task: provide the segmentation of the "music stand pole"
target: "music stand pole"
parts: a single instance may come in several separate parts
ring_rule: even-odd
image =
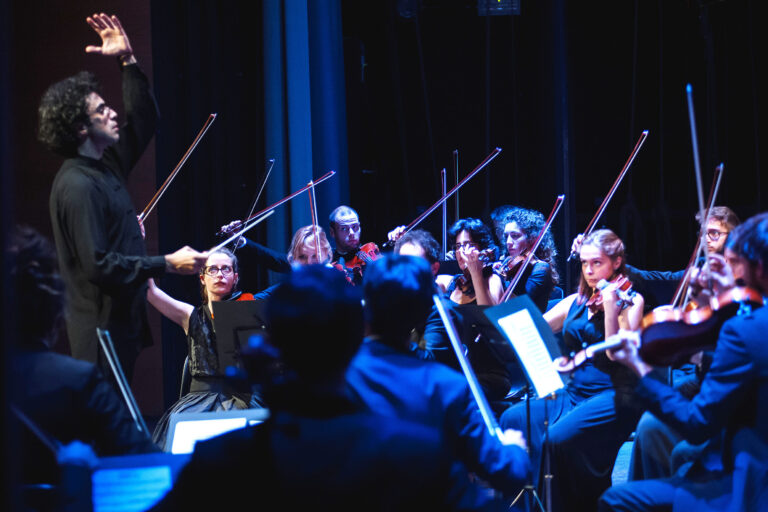
[[[516,496],[512,502],[511,506],[515,505],[524,494],[527,498],[527,505],[526,510],[533,510],[534,504],[535,503],[540,511],[544,512],[544,507],[538,495],[532,480],[534,476],[530,475],[525,485]],[[526,438],[530,443],[532,426],[531,425],[530,394],[531,393],[530,384],[526,383],[524,388],[525,392],[526,414]],[[530,449],[527,449],[528,453],[530,454]],[[541,449],[544,450],[544,444]],[[545,421],[545,429],[546,427],[546,419]]]

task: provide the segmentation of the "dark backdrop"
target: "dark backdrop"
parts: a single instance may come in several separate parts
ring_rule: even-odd
[[[322,100],[333,92],[345,99],[348,176],[332,193],[361,212],[364,241],[382,242],[390,228],[410,221],[439,197],[439,170],[445,166],[453,183],[451,153],[458,149],[462,177],[498,145],[504,152],[460,193],[460,215],[484,217],[500,203],[518,204],[548,212],[558,192],[567,194],[566,205],[554,228],[561,255],[567,252],[572,237],[586,226],[644,128],[651,133],[631,172],[601,221],[627,241],[630,262],[646,268],[678,269],[684,266],[694,245],[696,200],[684,87],[693,84],[705,186],[707,190],[716,164],[724,161],[726,171],[718,203],[731,206],[743,219],[765,208],[765,186],[760,174],[760,156],[765,148],[766,84],[761,68],[768,48],[756,0],[687,0],[567,2],[522,0],[520,16],[479,17],[474,1],[441,0],[366,2],[340,0],[343,76],[319,76],[317,39],[309,38],[314,137]],[[268,157],[286,161],[286,155],[265,155],[266,125],[264,107],[274,100],[264,94],[265,29],[261,1],[187,2],[179,1],[99,5],[120,15],[139,49],[145,69],[152,72],[162,116],[156,155],[151,153],[148,185],[138,173],[131,184],[139,211],[177,162],[211,111],[221,115],[150,219],[150,252],[166,252],[186,243],[202,250],[212,245],[217,226],[246,214]],[[50,233],[46,198],[58,162],[44,154],[34,140],[34,109],[45,85],[82,67],[95,67],[100,77],[110,78],[115,69],[79,52],[93,37],[82,19],[98,6],[91,2],[51,4],[43,18],[35,3],[14,5],[13,75],[6,79],[14,96],[10,119],[16,133],[13,160],[18,219]],[[175,399],[184,343],[177,326],[164,326],[165,404]],[[195,279],[167,277],[161,284],[176,297],[198,304]],[[243,259],[244,288],[256,290],[270,283],[269,275]],[[274,225],[255,229],[254,239],[276,240],[275,249],[285,251],[291,233],[281,224],[276,237]],[[424,224],[440,239],[438,212]],[[290,1],[281,14],[283,21],[294,15]],[[106,83],[106,96],[116,98],[115,84]],[[561,258],[561,273],[573,282],[576,270],[566,272]],[[333,75],[335,66],[319,66]],[[327,47],[322,58],[334,58]],[[315,177],[328,169],[314,168]]]

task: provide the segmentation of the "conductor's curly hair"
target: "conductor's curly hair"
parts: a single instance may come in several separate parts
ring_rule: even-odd
[[[53,84],[47,89],[42,98],[38,110],[38,139],[47,147],[54,152],[66,157],[76,156],[78,147],[80,143],[79,131],[84,126],[89,126],[90,122],[87,110],[87,98],[92,92],[100,93],[100,85],[92,73],[84,71]]]

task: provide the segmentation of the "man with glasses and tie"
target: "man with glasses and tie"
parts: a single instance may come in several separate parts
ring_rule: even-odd
[[[117,17],[100,13],[85,20],[101,38],[102,46],[86,46],[86,52],[114,57],[118,60],[122,76],[126,124],[120,128],[116,113],[99,95],[99,86],[93,74],[83,72],[51,85],[44,94],[39,107],[39,138],[49,149],[66,158],[53,182],[49,206],[61,274],[67,289],[67,329],[72,356],[108,367],[97,341],[96,327],[109,329],[127,379],[131,378],[138,351],[151,343],[146,316],[146,279],[168,273],[195,274],[203,265],[207,255],[186,247],[166,256],[147,256],[141,229],[125,181],[154,134],[158,118],[157,108],[146,77],[138,66],[127,35]]]

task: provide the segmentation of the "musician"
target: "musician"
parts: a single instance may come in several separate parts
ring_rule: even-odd
[[[139,350],[151,343],[145,311],[146,280],[150,277],[158,277],[166,271],[187,274],[195,273],[204,263],[206,255],[186,247],[166,256],[147,256],[140,228],[125,181],[155,132],[159,115],[146,77],[137,65],[128,37],[117,18],[102,13],[86,18],[88,23],[101,38],[102,46],[88,46],[85,51],[117,58],[122,74],[127,123],[121,128],[117,124],[117,114],[100,96],[98,83],[92,74],[83,72],[54,84],[43,95],[39,108],[39,138],[47,147],[66,158],[53,183],[50,198],[50,213],[61,273],[67,289],[67,330],[73,357],[107,366],[98,346],[96,327],[109,329],[126,376],[130,379]]]
[[[449,235],[462,274],[454,276],[439,275],[436,282],[445,289],[449,299],[458,304],[475,303],[479,305],[493,305],[498,304],[503,293],[503,284],[501,278],[493,270],[491,265],[496,258],[497,248],[493,242],[493,238],[489,228],[478,219],[472,218],[458,220],[450,229]]]
[[[353,397],[373,412],[391,418],[403,418],[438,428],[449,444],[452,455],[496,489],[510,493],[515,492],[525,480],[528,469],[528,457],[524,450],[524,441],[519,431],[506,433],[503,437],[504,446],[489,433],[464,377],[438,363],[420,360],[409,350],[411,330],[425,319],[433,304],[432,296],[435,291],[432,274],[426,260],[412,256],[386,255],[369,266],[363,285],[363,293],[368,336],[350,365],[347,374],[347,381]]]
[[[213,302],[224,301],[255,300],[254,295],[237,291],[239,277],[237,257],[227,249],[223,248],[210,253],[199,276],[203,305],[196,307],[170,297],[150,280],[147,295],[148,301],[163,315],[184,329],[188,345],[189,370],[191,377],[190,391],[169,408],[160,419],[153,434],[153,441],[161,448],[169,452],[170,446],[166,445],[169,422],[172,414],[253,408],[263,407],[259,396],[234,390],[225,382],[224,371],[219,365],[216,347],[216,336],[213,321]]]
[[[431,427],[410,423],[398,418],[383,418],[366,412],[348,398],[344,383],[344,371],[360,345],[363,334],[363,313],[358,288],[349,287],[339,272],[317,265],[296,268],[271,296],[267,306],[269,342],[279,353],[288,370],[286,380],[269,387],[267,396],[271,417],[264,423],[198,443],[191,460],[181,473],[173,489],[154,510],[234,510],[242,507],[245,494],[264,510],[361,510],[382,511],[405,510],[506,510],[506,505],[485,496],[459,472],[449,473],[450,456],[440,432]]]
[[[500,226],[507,254],[499,266],[500,273],[504,277],[507,285],[514,277],[519,265],[526,257],[530,249],[546,223],[544,216],[539,212],[518,207],[509,207],[505,215],[497,220],[497,232]],[[559,277],[553,262],[557,253],[551,233],[547,230],[536,252],[533,260],[523,274],[519,283],[513,292],[516,296],[527,294],[542,312],[546,311],[551,294],[558,281]]]
[[[640,358],[635,344],[637,336],[620,333],[625,343],[612,354],[615,360],[625,365],[640,378],[637,388],[637,395],[652,413],[671,426],[688,440],[695,443],[708,441],[707,447],[696,462],[683,467],[669,479],[637,481],[609,489],[601,498],[600,505],[604,510],[673,510],[719,510],[755,511],[768,509],[768,489],[765,484],[768,473],[768,422],[765,405],[768,400],[768,350],[765,344],[765,333],[768,328],[768,309],[761,307],[729,319],[721,328],[711,367],[703,380],[700,393],[690,400],[650,376],[651,367]],[[768,215],[764,213],[749,219],[730,233],[725,249],[734,263],[734,276],[765,297],[768,293]]]
[[[35,423],[45,434],[64,444],[79,440],[90,445],[99,456],[104,456],[157,451],[148,435],[138,430],[124,402],[95,365],[54,352],[51,348],[55,343],[61,324],[65,302],[65,287],[57,271],[56,255],[52,246],[47,240],[30,228],[17,228],[10,238],[6,253],[13,292],[13,310],[10,314],[16,321],[17,335],[11,338],[11,345],[7,348],[9,356],[7,381],[10,386],[8,397],[12,404]],[[29,484],[57,484],[60,474],[55,454],[38,439],[26,425],[19,423],[14,427],[20,433],[21,465],[13,467],[20,472],[19,480]],[[5,421],[16,421],[15,414]]]
[[[551,467],[552,510],[590,510],[595,508],[598,497],[611,483],[611,472],[617,453],[632,431],[642,411],[634,407],[632,389],[636,379],[625,367],[612,361],[603,353],[573,369],[569,383],[555,397],[535,400],[530,403],[532,433],[529,442],[535,475],[543,489],[542,445],[545,433],[545,420],[549,424],[547,446]],[[578,291],[562,300],[543,316],[554,332],[563,331],[564,355],[555,361],[559,370],[565,370],[587,346],[601,341],[622,329],[639,329],[643,310],[643,298],[638,294],[634,296],[632,304],[622,309],[616,291],[616,282],[599,291],[597,286],[601,280],[614,281],[617,277],[626,275],[625,251],[623,242],[610,230],[603,229],[592,232],[584,241],[580,249],[582,270]],[[520,403],[508,409],[499,420],[502,428],[524,429],[526,425],[526,403]],[[602,307],[587,305],[599,294],[603,300]]]
[[[509,365],[518,363],[503,356],[509,354],[500,354],[488,345],[487,341],[473,342],[478,332],[469,325],[472,320],[466,320],[457,304],[447,301],[444,305],[449,316],[457,328],[469,360],[486,396],[492,407],[505,398],[512,386],[509,373]],[[460,364],[455,354],[443,322],[436,307],[433,306],[423,326],[417,326],[412,337],[416,343],[412,348],[417,357],[427,360],[435,360],[461,372]],[[438,277],[440,246],[431,234],[423,230],[411,230],[396,241],[395,254],[418,256],[427,260],[434,277]],[[440,288],[441,294],[446,291]]]

